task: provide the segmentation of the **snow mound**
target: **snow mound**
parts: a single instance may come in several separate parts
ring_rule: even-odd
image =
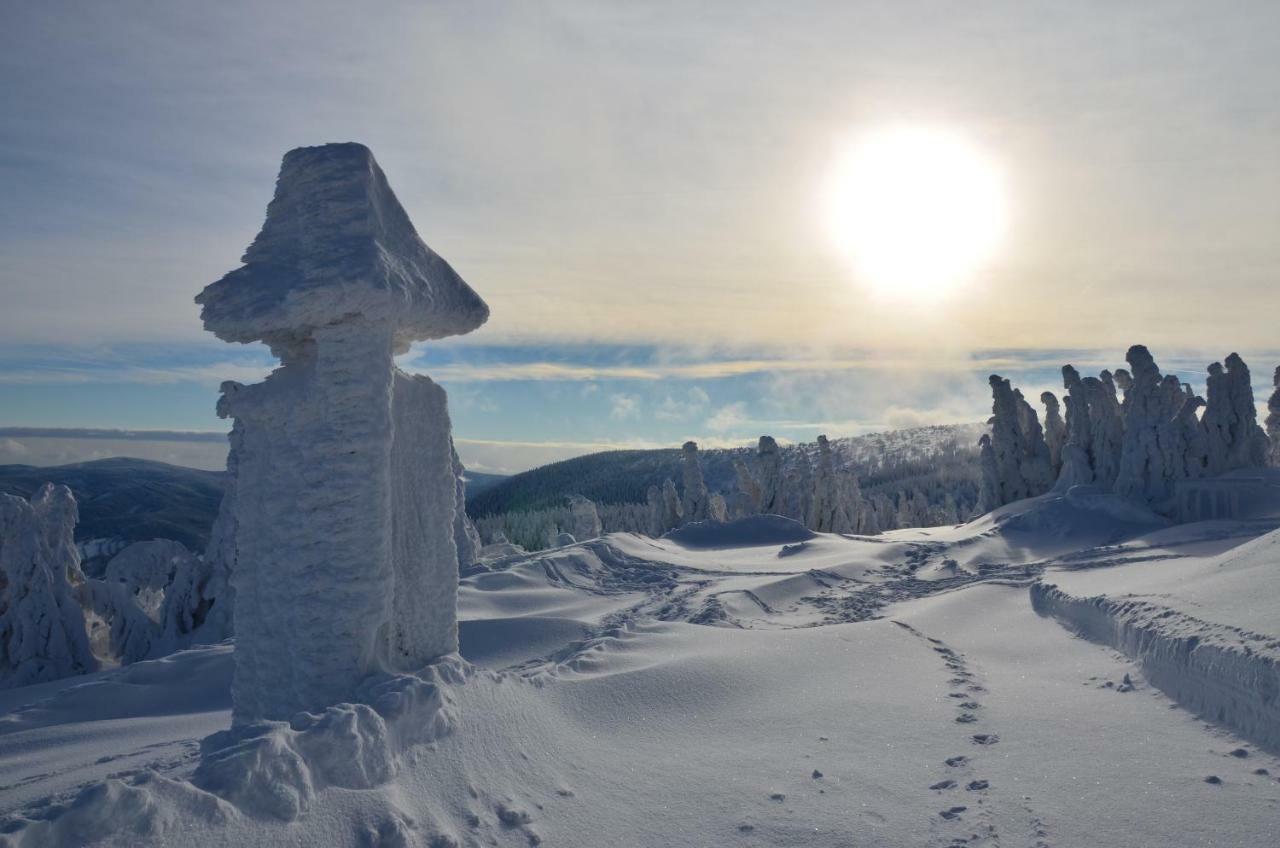
[[[385,675],[370,680],[358,691],[363,702],[337,704],[317,713],[299,713],[287,722],[267,721],[241,725],[209,735],[201,743],[201,760],[189,782],[147,772],[90,784],[67,804],[51,804],[10,820],[0,840],[1,848],[31,848],[48,845],[76,845],[105,840],[110,844],[136,844],[134,839],[165,843],[177,833],[192,828],[218,828],[247,819],[294,821],[314,804],[317,794],[330,787],[353,790],[372,789],[391,782],[417,747],[446,737],[458,724],[453,690],[477,674],[494,680],[497,676],[475,669],[456,655],[442,659],[415,675]],[[173,688],[173,673],[188,674],[182,657],[166,663],[139,663],[129,671],[152,669],[162,685]],[[224,674],[217,685],[225,695],[230,683]],[[84,711],[84,704],[70,703],[72,710]]]
[[[777,515],[754,515],[723,524],[708,521],[692,523],[666,534],[662,538],[687,548],[709,549],[751,547],[800,543],[816,538],[816,534],[809,530],[796,520]]]

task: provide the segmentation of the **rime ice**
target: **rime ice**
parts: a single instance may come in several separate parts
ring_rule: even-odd
[[[450,266],[420,240],[368,148],[353,143],[295,149],[285,156],[266,220],[239,267],[198,295],[205,327],[227,342],[265,341],[283,364],[258,385],[224,384],[220,414],[234,418],[239,429],[234,507],[236,668],[233,689],[235,722],[283,718],[351,699],[361,681],[375,671],[410,671],[457,649],[455,508],[457,495],[445,392],[428,378],[397,370],[392,358],[415,341],[468,333],[486,321],[489,309]]]

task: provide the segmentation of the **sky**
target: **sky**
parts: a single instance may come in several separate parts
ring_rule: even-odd
[[[201,329],[193,295],[234,267],[261,224],[281,155],[294,146],[355,139],[371,147],[420,233],[491,305],[491,322],[470,336],[415,347],[400,363],[445,384],[463,460],[476,469],[507,472],[607,447],[743,444],[766,432],[793,442],[926,423],[979,420],[989,413],[988,373],[1002,372],[1032,396],[1059,385],[1056,366],[1117,367],[1134,341],[1198,386],[1206,364],[1239,349],[1264,393],[1280,347],[1274,340],[1280,265],[1280,5],[1272,3],[704,3],[23,3],[0,3],[0,427],[221,431],[213,406],[221,380],[258,380],[274,363],[264,348],[223,344]],[[1000,251],[950,295],[901,300],[874,289],[830,242],[821,199],[835,160],[852,134],[898,124],[959,132],[1001,170],[1009,220]]]

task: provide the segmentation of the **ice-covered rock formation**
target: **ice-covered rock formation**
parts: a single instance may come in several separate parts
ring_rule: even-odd
[[[708,519],[709,495],[703,476],[699,460],[697,443],[693,441],[686,441],[682,447],[683,469],[683,487],[682,510],[684,523],[702,521]]]
[[[580,495],[571,495],[568,500],[568,504],[570,512],[570,526],[565,530],[577,540],[585,540],[597,538],[603,535],[603,527],[595,503],[589,499]]]
[[[1266,434],[1270,440],[1269,451],[1269,463],[1274,466],[1280,466],[1280,366],[1276,367],[1273,376],[1273,382],[1274,390],[1268,400],[1268,414],[1265,420]]]
[[[489,317],[486,305],[452,268],[421,241],[369,150],[356,143],[296,149],[286,154],[263,228],[244,255],[244,265],[206,288],[197,298],[205,328],[227,342],[265,342],[283,364],[258,385],[224,384],[220,411],[241,426],[234,509],[236,529],[234,723],[286,718],[352,699],[361,683],[374,673],[412,671],[457,649],[456,598],[458,563],[454,529],[456,486],[445,392],[428,378],[400,372],[392,360],[413,342],[471,332]]]
[[[91,650],[84,614],[77,595],[83,580],[73,533],[78,517],[76,501],[67,487],[46,484],[28,500],[0,493],[0,687],[20,686],[94,671],[99,666]]]

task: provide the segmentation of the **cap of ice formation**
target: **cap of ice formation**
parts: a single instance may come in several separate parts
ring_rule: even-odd
[[[421,241],[369,149],[355,142],[296,148],[285,155],[264,225],[242,259],[244,265],[206,287],[197,298],[205,328],[228,342],[264,341],[279,354],[296,349],[320,327],[356,320],[391,329],[394,351],[403,353],[411,342],[467,333],[481,326],[489,316],[488,306],[449,265]]]

